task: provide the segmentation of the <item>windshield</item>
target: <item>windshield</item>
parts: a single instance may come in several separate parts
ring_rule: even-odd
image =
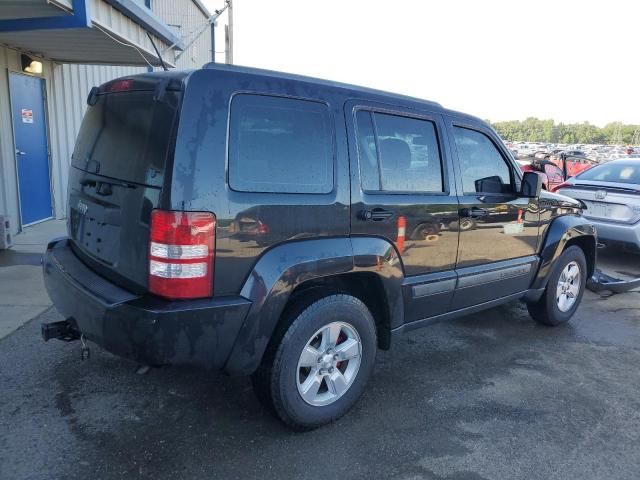
[[[580,180],[590,180],[606,182],[635,184],[640,185],[640,163],[635,164],[623,163],[610,163],[593,167],[577,176],[576,178]]]

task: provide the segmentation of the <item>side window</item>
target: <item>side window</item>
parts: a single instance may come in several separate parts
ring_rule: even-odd
[[[241,94],[234,97],[231,106],[229,148],[229,186],[236,191],[272,193],[330,193],[333,188],[334,141],[328,106],[317,102],[279,97],[248,94]]]
[[[419,193],[443,192],[442,168],[440,152],[437,139],[435,124],[431,121],[374,112],[359,110],[356,115],[361,182],[364,191],[414,192]]]
[[[464,193],[514,193],[511,169],[495,145],[485,134],[472,130],[460,127],[454,127],[454,134],[462,176]]]

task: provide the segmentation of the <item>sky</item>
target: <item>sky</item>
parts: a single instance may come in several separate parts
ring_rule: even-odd
[[[450,0],[446,1],[394,0],[234,0],[234,63],[306,75],[371,87],[436,101],[447,107],[494,121],[522,120],[529,116],[566,122],[588,122],[601,126],[613,120],[640,125],[640,2],[636,0],[577,1],[573,0]],[[204,0],[210,8],[219,8],[222,0]],[[223,38],[216,35],[218,50],[223,49]]]

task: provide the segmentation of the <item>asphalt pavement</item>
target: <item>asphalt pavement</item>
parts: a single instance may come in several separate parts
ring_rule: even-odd
[[[422,479],[640,479],[640,291],[604,298],[588,291],[579,312],[568,325],[556,328],[542,327],[530,320],[523,304],[517,303],[431,327],[405,336],[390,352],[380,352],[370,386],[355,408],[338,422],[310,433],[294,434],[266,412],[255,398],[247,378],[229,378],[219,373],[171,368],[153,369],[145,375],[136,373],[137,365],[93,348],[90,360],[81,360],[79,343],[41,342],[38,325],[61,318],[52,308],[0,341],[0,479],[239,479],[252,478],[357,479],[361,478]]]

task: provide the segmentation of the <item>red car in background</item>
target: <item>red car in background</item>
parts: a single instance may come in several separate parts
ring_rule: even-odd
[[[571,156],[561,153],[561,154],[552,156],[551,159],[535,160],[530,163],[525,164],[521,164],[521,170],[524,171],[534,172],[543,177],[543,188],[553,192],[569,178],[574,176],[588,169],[597,164],[597,162],[586,157],[582,156]]]

